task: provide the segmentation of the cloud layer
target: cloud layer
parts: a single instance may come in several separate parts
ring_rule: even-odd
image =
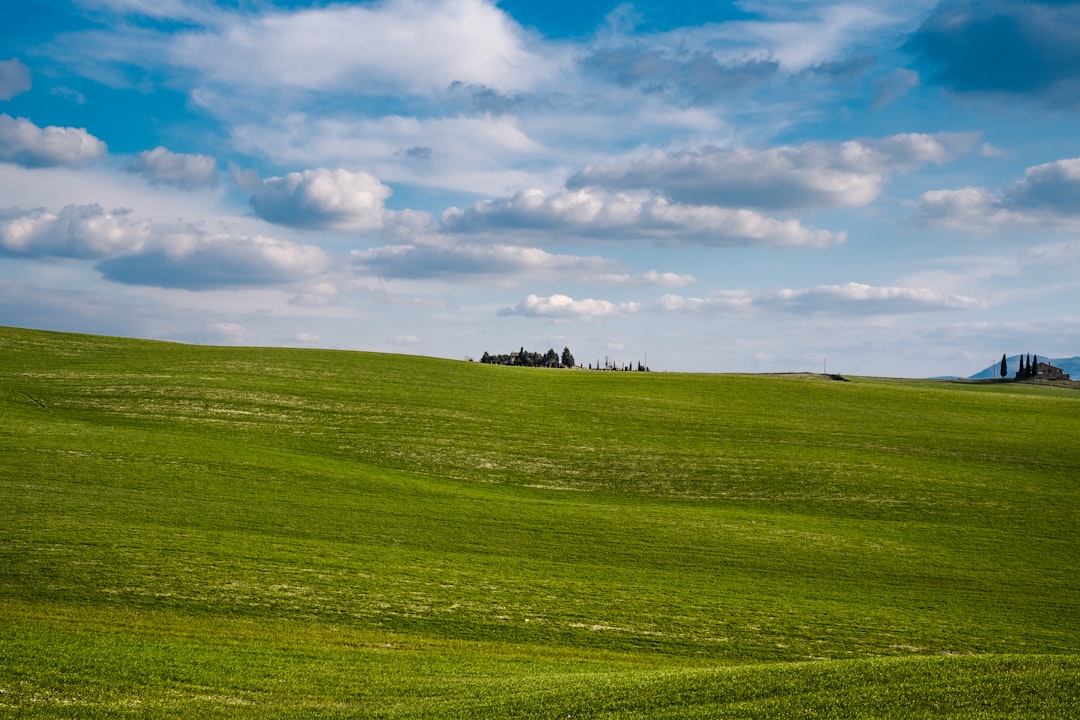
[[[644,158],[623,164],[588,166],[569,179],[568,188],[594,187],[615,190],[656,189],[673,201],[694,204],[790,211],[863,206],[874,200],[891,174],[911,170],[927,163],[941,164],[973,148],[977,136],[964,134],[944,134],[932,135],[911,133],[891,136],[879,140],[853,141],[838,143],[808,143],[762,150],[710,148],[695,151],[655,152]]]
[[[478,202],[467,209],[451,208],[441,217],[441,228],[449,233],[517,235],[534,239],[540,235],[556,239],[566,235],[581,237],[617,239],[645,239],[722,247],[746,245],[822,247],[843,242],[846,235],[805,226],[796,220],[777,220],[752,210],[672,203],[663,197],[647,192],[612,193],[590,189],[567,190],[549,195],[538,189],[531,189],[503,198]]]
[[[954,310],[974,310],[986,307],[986,303],[974,297],[941,292],[922,288],[884,287],[851,282],[841,285],[827,285],[804,289],[784,289],[773,291],[728,290],[718,291],[705,298],[686,297],[669,294],[652,303],[627,302],[617,303],[595,299],[577,299],[560,294],[544,297],[531,294],[515,306],[502,308],[498,314],[534,318],[594,320],[643,314],[694,314],[707,313],[740,314],[753,310],[767,310],[798,314],[815,314],[849,316],[901,315],[913,313]]]

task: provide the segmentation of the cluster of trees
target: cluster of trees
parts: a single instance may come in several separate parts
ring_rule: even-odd
[[[542,354],[537,352],[527,351],[522,347],[519,351],[501,355],[492,355],[485,351],[480,361],[482,363],[531,367],[571,368],[575,367],[575,359],[569,349],[565,346],[560,357],[553,348]]]
[[[616,371],[635,371],[633,363],[628,364],[624,363],[620,364],[610,363],[605,360],[605,364],[602,368],[598,360],[596,364],[595,369],[599,370]],[[636,371],[643,372],[648,372],[649,368],[639,360],[636,367]],[[591,363],[588,366],[590,370],[594,369]]]
[[[1016,379],[1026,379],[1035,377],[1039,361],[1036,354],[1033,361],[1031,353],[1026,356],[1021,353],[1019,368],[1015,376]],[[1008,374],[1006,357],[1003,353],[1000,369],[1000,374],[1003,379]]]

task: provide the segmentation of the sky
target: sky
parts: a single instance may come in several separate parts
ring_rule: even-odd
[[[996,0],[743,0],[739,2],[508,0],[378,0],[364,3],[281,0],[5,0],[0,35],[0,325],[220,345],[337,348],[462,359],[526,350],[569,349],[581,365],[647,363],[652,370],[706,372],[820,372],[903,377],[968,376],[1008,355],[1080,356],[1080,2]]]

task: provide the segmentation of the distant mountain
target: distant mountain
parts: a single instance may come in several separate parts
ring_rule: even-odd
[[[1080,357],[1046,359],[1046,356],[1039,355],[1039,362],[1048,362],[1052,365],[1061,368],[1075,380],[1080,380]],[[1000,361],[972,375],[968,379],[992,379],[1000,377]],[[1007,358],[1008,372],[1007,377],[1014,377],[1019,368],[1020,355],[1016,355]]]

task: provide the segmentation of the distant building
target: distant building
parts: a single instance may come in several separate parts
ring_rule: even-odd
[[[1070,381],[1070,375],[1064,372],[1063,369],[1056,367],[1044,362],[1039,362],[1036,364],[1034,376],[1037,379]]]

